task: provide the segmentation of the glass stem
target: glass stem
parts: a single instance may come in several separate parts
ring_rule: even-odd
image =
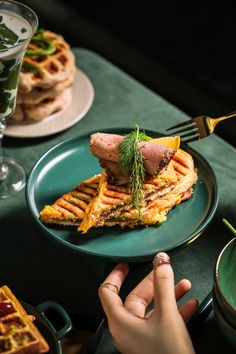
[[[6,130],[6,125],[5,120],[1,120],[0,123],[0,181],[2,181],[6,179],[8,175],[9,171],[8,167],[4,162],[3,150],[2,145],[2,141],[4,134],[5,128]]]

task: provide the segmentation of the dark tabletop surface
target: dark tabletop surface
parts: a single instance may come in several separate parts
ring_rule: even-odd
[[[0,239],[1,283],[10,286],[17,296],[26,301],[35,304],[49,299],[59,302],[70,312],[101,319],[103,315],[97,295],[97,288],[114,264],[104,262],[100,259],[74,253],[60,246],[43,235],[35,223],[27,207],[23,190],[12,198],[0,201]],[[59,142],[96,129],[122,127],[133,127],[135,123],[146,129],[164,131],[170,125],[188,118],[184,113],[121,71],[113,65],[94,53],[84,49],[74,49],[77,59],[77,65],[90,79],[94,87],[95,93],[95,98],[91,108],[84,118],[71,128],[61,133],[47,137],[32,139],[4,138],[5,154],[16,158],[25,166],[27,174],[42,154]],[[181,278],[189,278],[192,282],[192,292],[187,297],[197,297],[201,302],[213,285],[213,272],[216,258],[223,246],[233,237],[222,223],[222,217],[227,218],[232,224],[236,225],[235,209],[236,195],[235,179],[236,175],[235,149],[219,137],[212,135],[206,139],[190,144],[209,161],[216,174],[219,187],[219,204],[216,214],[204,234],[187,247],[171,256],[177,282]],[[124,295],[151,269],[151,262],[131,264],[131,270],[124,287]],[[213,318],[213,325],[209,324],[204,325],[205,331],[203,337],[209,333],[209,338],[214,341],[215,326]],[[203,338],[205,344],[201,348],[201,353],[210,353],[210,344]]]

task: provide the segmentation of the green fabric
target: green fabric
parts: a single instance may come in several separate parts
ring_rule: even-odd
[[[97,288],[113,265],[70,252],[64,249],[43,236],[33,221],[26,204],[23,190],[18,195],[13,198],[0,201],[0,235],[1,284],[5,283],[12,287],[16,294],[24,300],[36,303],[46,300],[55,300],[62,304],[67,310],[89,316],[102,317],[101,307],[97,295]],[[78,66],[90,79],[95,89],[95,97],[93,105],[84,118],[71,128],[61,133],[44,138],[32,139],[24,139],[4,138],[5,154],[17,158],[24,166],[28,174],[32,167],[41,155],[56,144],[66,139],[74,137],[78,134],[110,127],[133,127],[136,122],[142,128],[160,131],[164,131],[167,127],[188,118],[186,114],[165,100],[136,81],[107,61],[96,54],[84,49],[74,49],[77,59]],[[172,256],[173,265],[177,280],[183,277],[189,277],[193,284],[192,296],[196,296],[201,301],[212,286],[214,265],[216,257],[223,245],[232,237],[221,221],[222,217],[227,218],[232,224],[236,225],[235,209],[236,197],[235,176],[236,178],[235,149],[219,137],[212,135],[206,139],[190,144],[197,150],[210,162],[217,176],[219,184],[220,202],[215,218],[204,234],[189,247]],[[126,282],[124,294],[128,292],[138,280],[151,269],[151,264],[132,265],[131,274]]]

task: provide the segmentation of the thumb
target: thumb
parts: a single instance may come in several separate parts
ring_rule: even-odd
[[[170,259],[168,255],[163,252],[159,252],[155,257],[153,263],[154,269],[153,273],[154,281],[154,305],[155,309],[160,314],[164,313],[168,311],[173,311],[177,309],[176,299],[175,295],[174,274],[172,268],[170,264]]]

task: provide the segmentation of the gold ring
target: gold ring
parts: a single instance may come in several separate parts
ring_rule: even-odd
[[[99,290],[104,287],[116,293],[117,294],[119,293],[119,289],[117,285],[107,282],[104,282],[106,283],[102,283],[99,287]]]

